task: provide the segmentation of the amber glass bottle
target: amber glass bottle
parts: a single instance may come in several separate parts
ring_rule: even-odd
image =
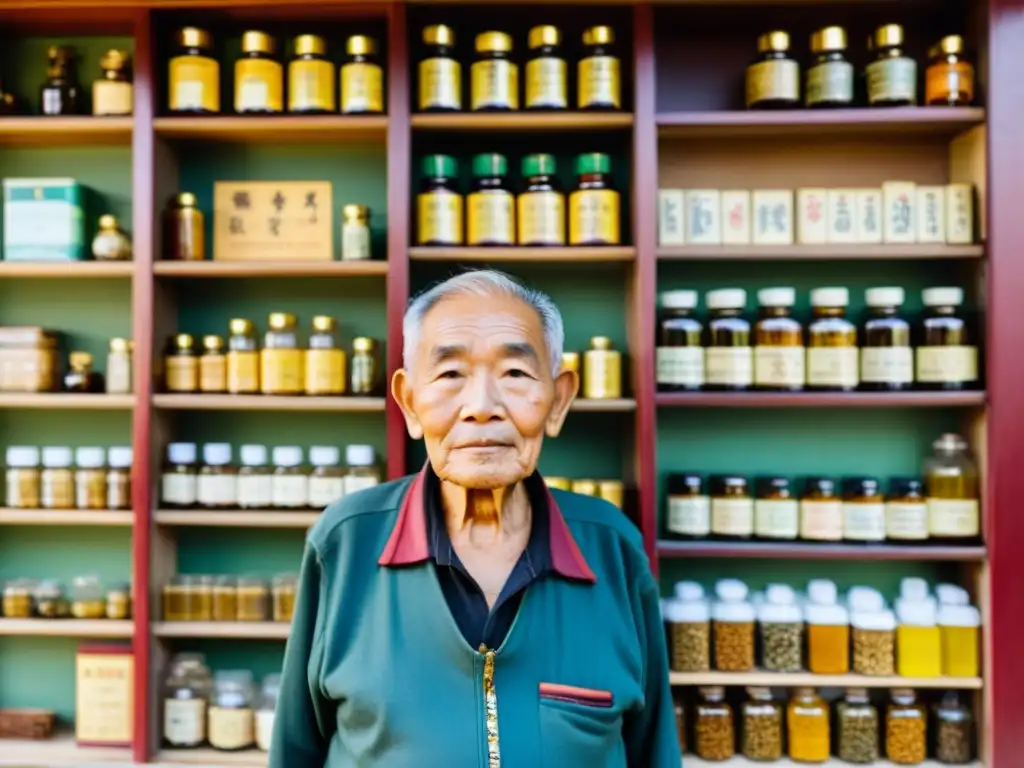
[[[773,31],[762,35],[758,38],[757,45],[759,56],[757,60],[748,66],[746,74],[746,105],[748,109],[791,109],[800,105],[800,73],[799,64],[790,54],[790,35],[783,31]]]
[[[283,108],[283,68],[280,62],[275,59],[276,43],[273,37],[262,31],[247,31],[241,37],[242,54],[235,64],[235,84],[234,103],[235,111],[239,113],[280,113]]]
[[[910,326],[899,314],[904,301],[904,290],[899,287],[870,288],[864,293],[869,313],[864,326],[861,354],[861,388],[867,390],[900,390],[909,388],[913,382],[913,351],[910,345]]]
[[[791,317],[791,310],[795,302],[795,291],[792,287],[764,288],[758,292],[760,315],[754,327],[755,346],[754,351],[754,383],[756,388],[771,390],[801,390],[805,383],[805,352],[802,327],[798,321]]]
[[[925,289],[921,294],[927,312],[921,322],[916,351],[916,380],[919,387],[927,389],[963,389],[976,386],[978,378],[977,349],[971,342],[966,321],[957,312],[963,303],[963,290],[958,287],[934,287]]]
[[[746,306],[746,291],[742,289],[721,289],[708,292],[705,298],[709,313],[708,324],[708,340],[705,355],[705,375],[707,388],[713,390],[747,390],[753,385],[753,352],[751,344],[751,329],[749,321],[743,316]]]
[[[807,71],[805,95],[805,105],[812,108],[845,107],[851,106],[854,100],[854,66],[846,59],[847,37],[845,29],[839,26],[829,26],[814,32],[811,37],[810,46],[814,59]]]
[[[930,106],[969,106],[974,98],[974,88],[975,72],[973,64],[966,59],[964,41],[960,35],[949,35],[941,39],[938,44],[929,49],[929,64],[926,71],[925,82],[925,103]]]
[[[697,300],[697,292],[689,290],[665,291],[661,296],[662,311],[659,320],[656,354],[657,386],[660,391],[676,391],[699,390],[704,384],[705,363],[702,342],[702,325],[694,316]]]
[[[811,292],[811,303],[814,320],[808,325],[807,366],[807,384],[809,388],[821,390],[855,390],[859,382],[859,361],[857,343],[857,329],[845,316],[849,298],[848,289],[841,287],[817,288]]]

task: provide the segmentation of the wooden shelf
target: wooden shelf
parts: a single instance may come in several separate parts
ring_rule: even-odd
[[[683,759],[683,768],[763,768],[767,763],[754,761],[741,756],[737,756],[723,761],[713,761],[703,760],[692,754],[686,753]],[[851,768],[851,764],[836,758],[829,758],[824,762],[812,764],[817,768]],[[808,764],[794,761],[787,758],[769,763],[772,768],[806,768]],[[867,768],[897,768],[896,764],[881,759],[868,764]],[[947,764],[941,764],[934,760],[927,760],[922,763],[918,764],[916,768],[946,768]],[[973,762],[968,764],[961,765],[960,768],[982,768],[982,762]]]
[[[569,409],[573,411],[598,412],[631,412],[636,410],[637,404],[635,399],[622,398],[618,399],[587,399],[582,398],[574,400]]]
[[[287,639],[291,623],[281,622],[210,622],[155,622],[151,624],[153,634],[158,637],[167,638],[223,638],[246,639]]]
[[[134,395],[85,394],[67,393],[0,393],[0,408],[48,409],[55,410],[128,410],[134,407]]]
[[[18,619],[2,618],[0,622],[0,636],[36,636],[98,638],[128,638],[133,636],[133,622],[129,620],[121,620],[49,619]]]
[[[235,142],[276,143],[289,141],[306,142],[329,142],[351,140],[383,140],[387,135],[388,120],[386,116],[361,116],[327,115],[315,116],[280,115],[276,116],[201,116],[160,117],[153,120],[156,136],[168,139]]]
[[[657,546],[659,557],[707,558],[732,557],[763,559],[774,559],[884,561],[979,562],[986,560],[987,551],[984,546],[965,546],[877,544],[844,544],[795,542],[783,543],[754,541],[748,542],[659,540]]]
[[[86,116],[64,117],[32,116],[0,116],[0,145],[33,146],[91,146],[96,145],[131,146],[133,117],[100,117]]]
[[[670,672],[670,683],[674,686],[709,686],[714,685],[735,686],[788,687],[842,687],[935,689],[958,690],[980,690],[983,686],[982,677],[946,677],[924,678],[893,676],[869,676],[853,674],[843,675],[818,675],[806,672],[796,673],[779,673],[756,671],[743,673],[710,671],[698,673]]]
[[[319,519],[320,513],[311,511],[252,510],[244,509],[223,511],[162,509],[154,512],[154,520],[158,525],[188,527],[270,528],[309,528]]]
[[[463,112],[459,113],[415,114],[411,115],[411,124],[414,129],[426,130],[478,132],[507,131],[562,131],[587,132],[625,129],[631,127],[634,121],[632,113],[613,113],[569,111],[561,112],[536,112],[523,111],[509,113]]]
[[[629,246],[602,246],[590,247],[586,246],[564,247],[521,247],[413,247],[409,249],[410,259],[424,261],[479,262],[528,262],[569,263],[621,262],[636,260],[636,248]]]
[[[664,392],[656,394],[656,404],[661,407],[825,407],[833,408],[852,407],[963,407],[982,406],[986,403],[984,391],[922,392],[798,392],[791,393],[775,392],[690,392],[670,393]]]
[[[209,768],[213,766],[223,767],[243,766],[250,768],[265,768],[268,764],[268,754],[255,749],[235,752],[227,752],[209,749],[189,749],[177,750],[165,749],[159,751],[154,758],[154,764],[159,765],[174,764],[203,766]]]
[[[63,510],[0,508],[0,525],[71,526],[133,526],[134,514],[131,510]]]
[[[154,407],[170,410],[239,410],[317,412],[383,412],[385,408],[385,399],[372,397],[342,397],[245,395],[200,394],[154,394],[153,399]]]
[[[931,107],[902,107],[889,109],[877,108],[862,108],[823,110],[746,111],[700,111],[663,113],[656,116],[660,137],[675,138],[705,138],[804,135],[836,137],[886,134],[899,135],[928,135],[951,138],[957,134],[985,121],[985,111],[981,108]]]
[[[209,260],[205,261],[156,261],[153,266],[154,274],[161,276],[188,278],[265,277],[341,277],[382,276],[388,274],[388,265],[386,261],[373,260],[361,261],[300,261],[280,262],[224,261]]]
[[[868,261],[936,259],[979,259],[984,257],[984,245],[913,244],[909,245],[889,244],[757,245],[700,245],[662,246],[657,249],[657,257],[662,260],[681,260],[708,261],[731,260],[739,261],[772,260],[863,260]]]
[[[59,731],[52,740],[0,740],[0,766],[9,766],[13,768],[23,768],[28,765],[37,768],[62,768],[74,766],[91,766],[95,768],[111,768],[133,765],[131,749],[127,747],[81,747],[76,744],[73,734]]]
[[[77,261],[55,262],[34,262],[0,261],[0,278],[43,278],[66,279],[101,278],[130,278],[134,273],[134,263],[130,261]]]

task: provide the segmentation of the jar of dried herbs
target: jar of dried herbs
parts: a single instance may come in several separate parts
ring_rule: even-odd
[[[839,759],[851,764],[870,764],[876,762],[879,756],[879,724],[878,711],[870,702],[867,689],[861,688],[849,688],[845,693],[844,699],[837,704],[837,755]]]
[[[715,668],[721,671],[748,671],[753,669],[755,661],[755,608],[747,599],[748,590],[745,584],[735,579],[725,579],[718,582],[716,590],[719,599],[713,604],[712,611],[714,644]]]
[[[782,705],[773,701],[770,687],[749,687],[747,691],[750,699],[743,704],[741,717],[742,727],[742,741],[741,752],[747,759],[761,761],[776,761],[781,759],[783,751],[783,716]]]
[[[666,602],[663,611],[663,617],[668,627],[670,667],[674,672],[702,672],[710,670],[711,645],[710,612],[708,603],[702,599],[692,600],[671,599]]]
[[[935,743],[935,757],[940,763],[950,765],[963,765],[971,762],[973,758],[973,733],[974,719],[970,708],[961,703],[958,692],[953,691],[945,693],[935,710],[935,726],[936,730]]]
[[[873,676],[890,676],[895,674],[896,619],[893,611],[884,610],[880,611],[855,611],[851,616],[851,622],[853,642],[853,671],[858,674]]]
[[[798,762],[825,762],[830,754],[830,729],[829,706],[813,688],[796,688],[788,705],[787,718],[791,759]]]
[[[915,691],[908,689],[893,689],[891,693],[892,700],[886,712],[886,755],[891,762],[900,765],[920,765],[927,757],[927,726],[924,706],[917,702]]]
[[[803,669],[803,655],[804,627],[803,612],[790,588],[780,585],[772,585],[765,594],[766,602],[758,608],[759,617],[763,667],[767,670],[778,672],[795,672]]]
[[[735,733],[732,707],[725,701],[725,689],[720,685],[700,688],[700,699],[696,706],[694,730],[695,734],[694,751],[701,760],[718,761],[727,760],[735,755]]]

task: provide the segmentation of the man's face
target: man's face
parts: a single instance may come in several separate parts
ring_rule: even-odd
[[[456,296],[442,300],[425,315],[411,371],[397,371],[392,384],[393,395],[402,407],[411,437],[424,439],[431,465],[440,478],[467,488],[491,489],[509,486],[530,475],[536,467],[544,435],[556,436],[579,384],[574,373],[564,372],[554,379],[540,319],[532,308],[516,298],[501,296]]]

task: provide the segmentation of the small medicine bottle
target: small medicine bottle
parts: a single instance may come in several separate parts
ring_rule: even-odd
[[[528,34],[528,44],[530,55],[525,68],[525,108],[536,110],[551,110],[568,109],[567,85],[567,65],[564,56],[560,55],[561,33],[557,27],[549,25],[541,25],[531,28]]]
[[[106,454],[102,447],[89,446],[76,448],[75,455],[75,464],[76,508],[87,510],[102,510],[107,508],[107,487],[106,483],[107,475],[105,464]]]
[[[692,539],[705,539],[711,534],[710,498],[705,489],[702,476],[694,473],[670,473],[667,479],[667,490],[665,524],[667,534],[673,538]]]
[[[64,378],[64,390],[68,392],[97,393],[103,392],[105,387],[103,375],[92,370],[93,362],[93,357],[90,353],[79,351],[69,353],[69,370]]]
[[[959,435],[952,433],[944,433],[933,444],[933,454],[925,460],[924,469],[930,538],[941,540],[945,544],[971,544],[976,542],[980,534],[979,479],[977,466],[968,451],[966,441]]]
[[[904,290],[899,287],[868,288],[865,293],[868,315],[863,331],[860,355],[861,359],[860,386],[866,390],[906,390],[913,384],[913,352],[910,339],[910,325],[899,315],[904,299]]]
[[[167,447],[167,458],[161,474],[161,500],[165,506],[177,508],[187,508],[195,506],[197,499],[197,447],[195,443],[170,443]]]
[[[234,105],[235,111],[240,114],[270,114],[283,112],[283,67],[275,57],[276,49],[276,40],[263,31],[247,31],[242,34],[241,45],[241,56],[235,63],[235,82]]]
[[[374,395],[378,388],[378,376],[379,366],[375,341],[368,337],[356,337],[353,341],[353,352],[351,366],[350,394],[360,396]]]
[[[917,62],[906,55],[902,48],[904,41],[904,30],[900,24],[887,24],[878,27],[868,41],[868,47],[875,55],[875,60],[866,65],[865,72],[868,106],[908,106],[917,104]]]
[[[843,699],[836,704],[836,755],[840,760],[850,764],[867,765],[875,763],[879,756],[879,722],[878,711],[871,703],[868,688],[847,688]]]
[[[296,395],[302,393],[304,386],[304,352],[299,346],[297,320],[293,313],[275,312],[269,315],[268,322],[269,327],[264,337],[264,347],[260,355],[260,375],[261,393],[268,395]]]
[[[578,64],[577,92],[577,108],[583,110],[618,110],[622,108],[620,59],[614,48],[615,37],[613,29],[609,26],[600,25],[588,28],[583,33],[582,40],[584,52]]]
[[[616,245],[620,243],[620,197],[618,192],[609,186],[610,163],[609,155],[602,153],[586,153],[576,157],[577,187],[569,195],[569,245]]]
[[[835,481],[826,477],[809,477],[805,479],[804,493],[800,505],[800,515],[801,519],[800,534],[802,539],[813,541],[841,541],[843,537],[843,504],[837,493]]]
[[[201,261],[205,259],[205,241],[204,218],[202,211],[198,208],[196,195],[189,192],[182,192],[172,197],[168,202],[163,215],[164,249],[163,258],[168,260]]]
[[[915,378],[918,385],[926,389],[963,389],[977,385],[978,376],[977,348],[971,341],[967,324],[959,314],[959,310],[963,303],[963,290],[958,287],[933,287],[922,290],[922,300],[927,312],[922,319],[915,352],[916,362]]]
[[[267,509],[273,506],[272,490],[273,482],[273,471],[268,465],[268,452],[265,445],[247,444],[240,447],[240,466],[238,470],[237,485],[238,507],[245,509]]]
[[[894,477],[889,480],[889,493],[886,499],[885,509],[886,515],[886,538],[895,541],[922,541],[929,538],[928,506],[924,493],[924,484],[919,478]]]
[[[133,449],[129,446],[118,446],[109,448],[107,454],[107,473],[106,477],[107,495],[106,508],[116,510],[132,509],[131,480],[131,473],[133,461]]]
[[[522,169],[525,185],[517,200],[517,243],[524,246],[564,246],[566,242],[566,224],[565,199],[557,180],[555,158],[549,154],[533,154],[522,158]]]
[[[754,503],[747,478],[733,475],[717,475],[709,477],[711,524],[711,533],[714,538],[725,539],[749,539],[754,533]]]
[[[98,221],[98,230],[91,244],[91,251],[96,261],[127,261],[132,259],[132,243],[115,216],[109,214],[101,215]]]
[[[816,288],[810,293],[813,318],[807,329],[806,375],[808,389],[850,391],[857,389],[859,382],[859,352],[857,346],[857,328],[845,317],[849,299],[849,290],[843,287]]]
[[[260,392],[260,356],[256,334],[252,321],[242,318],[232,318],[229,323],[228,351],[226,356],[227,374],[227,391],[232,394],[254,394]]]
[[[42,452],[42,471],[39,478],[39,506],[44,509],[75,509],[75,481],[72,467],[73,453],[70,447],[57,447],[43,447]],[[8,498],[8,506],[14,506]]]
[[[211,35],[205,30],[195,27],[184,27],[176,33],[176,53],[169,61],[168,91],[169,95],[169,111],[173,113],[196,113],[215,114],[220,112],[220,72],[219,63],[213,54],[213,43]]]
[[[107,356],[106,377],[106,393],[111,394],[130,394],[133,388],[132,342],[125,338],[111,338],[109,345],[109,351]]]
[[[92,114],[98,116],[132,115],[133,110],[133,86],[130,79],[130,54],[126,51],[111,48],[101,58],[99,63],[104,75],[93,82],[92,93]]]
[[[656,378],[658,391],[698,391],[705,383],[704,349],[702,343],[703,325],[694,316],[698,298],[697,292],[690,290],[676,290],[662,293],[660,297],[662,309],[658,324],[658,338],[656,350]]]
[[[518,86],[518,66],[510,60],[512,48],[512,37],[506,33],[494,31],[488,31],[477,35],[475,41],[476,59],[471,66],[471,93],[470,110],[475,111],[510,111],[519,109]]]
[[[203,339],[203,352],[199,359],[199,391],[207,393],[223,393],[227,391],[227,360],[222,337],[215,335],[205,335]]]
[[[200,469],[197,484],[197,501],[200,507],[215,509],[235,508],[238,504],[237,481],[236,471],[231,465],[232,451],[229,443],[208,443],[203,446],[203,456],[204,464]]]
[[[337,95],[335,83],[335,67],[327,57],[327,48],[324,39],[318,35],[304,34],[296,37],[293,43],[294,57],[288,64],[288,111],[292,113],[309,114],[325,114],[335,112]]]
[[[48,64],[46,81],[40,90],[40,114],[51,116],[76,115],[84,113],[85,101],[80,87],[77,81],[77,70],[78,54],[73,46],[48,46],[47,52]]]
[[[467,246],[510,246],[515,244],[515,200],[507,182],[507,161],[504,155],[492,153],[474,155],[472,166],[473,181],[466,205],[467,229]]]
[[[588,399],[614,399],[622,397],[622,357],[620,352],[614,349],[610,338],[602,336],[591,337],[591,348],[583,353],[583,386],[582,397]]]
[[[455,189],[457,166],[455,159],[449,156],[436,154],[425,157],[422,163],[422,188],[417,197],[417,244],[423,246],[457,246],[463,244],[463,198]]]
[[[6,491],[5,502],[7,507],[21,509],[40,509],[40,453],[38,448],[33,446],[9,446],[6,451]]]
[[[757,477],[755,484],[757,496],[754,502],[754,535],[759,539],[772,541],[787,540],[796,540],[799,535],[800,523],[800,508],[798,499],[793,494],[790,479],[779,476]]]
[[[340,111],[344,114],[380,114],[384,112],[383,78],[382,69],[377,60],[377,44],[374,39],[364,35],[354,35],[349,38],[346,44],[347,61],[341,66]]]
[[[705,353],[705,373],[706,387],[711,390],[747,390],[753,385],[754,369],[750,322],[743,317],[747,299],[746,291],[742,289],[721,289],[707,292],[705,301],[709,314],[707,325],[708,331],[708,341]]]
[[[760,315],[754,327],[755,346],[754,351],[754,383],[756,388],[770,390],[801,390],[805,383],[805,350],[803,340],[803,330],[799,322],[791,317],[791,311],[795,301],[795,290],[790,287],[760,289],[758,293]]]
[[[944,37],[928,51],[929,62],[925,74],[925,103],[929,106],[970,106],[974,98],[975,69],[972,63],[966,59],[964,40],[960,35],[950,35]]]
[[[336,318],[325,315],[316,315],[312,321],[312,330],[309,340],[309,347],[305,355],[305,394],[310,395],[340,395],[345,393],[346,385],[346,355],[339,342]]]
[[[208,722],[209,729],[208,738],[211,747],[215,750],[236,751],[252,747],[255,742],[255,731],[253,677],[250,671],[217,671],[213,678],[213,692],[210,702]]]
[[[199,358],[195,345],[195,338],[190,334],[183,334],[174,335],[169,340],[164,360],[165,374],[165,386],[167,391],[173,393],[196,393],[199,388]]]
[[[885,504],[879,481],[872,477],[845,478],[843,485],[843,493],[844,497],[842,509],[843,523],[843,540],[859,542],[880,542],[886,539],[885,512]]]
[[[302,448],[295,446],[276,446],[272,452],[274,466],[272,486],[272,507],[286,509],[303,509],[309,507],[308,480],[308,472],[302,467]]]
[[[309,476],[308,487],[309,506],[315,509],[323,509],[341,498],[344,494],[344,477],[346,472],[340,465],[340,449],[335,446],[311,446],[309,450],[309,461],[313,468]]]
[[[343,216],[341,257],[342,261],[367,260],[371,259],[370,210],[366,205],[352,204],[344,205],[342,210]]]
[[[796,60],[790,56],[790,35],[783,31],[773,31],[761,35],[757,41],[759,58],[746,69],[746,105],[748,109],[790,109],[800,106],[800,67]]]
[[[442,24],[426,26],[422,32],[423,54],[418,70],[418,110],[425,112],[461,111],[462,107],[461,63],[454,57],[455,35],[451,27]]]
[[[854,66],[846,59],[847,37],[845,29],[839,26],[829,26],[816,31],[811,35],[810,46],[814,59],[807,71],[805,94],[805,106],[813,108],[827,108],[848,107],[852,105],[854,100]]]
[[[344,480],[344,491],[345,495],[376,486],[382,482],[382,474],[376,462],[373,446],[356,444],[347,446],[346,451],[346,464],[347,468]]]

